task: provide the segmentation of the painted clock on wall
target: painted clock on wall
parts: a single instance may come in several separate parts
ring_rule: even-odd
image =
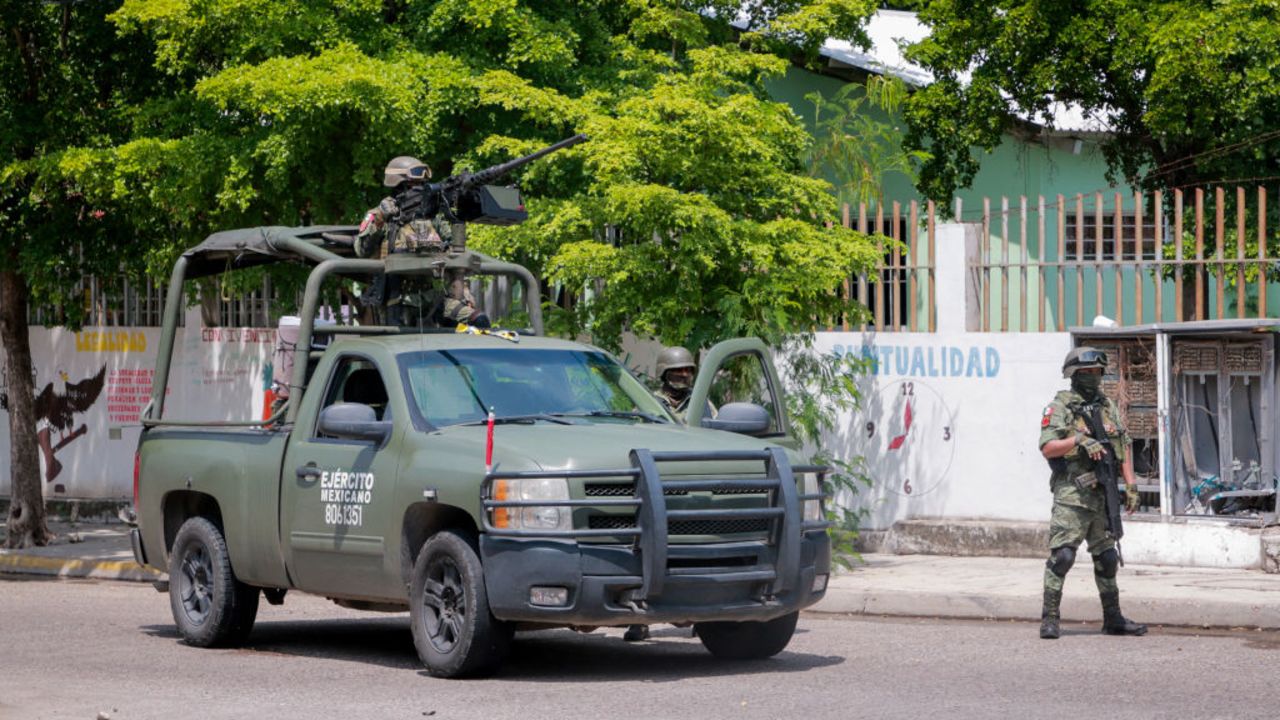
[[[956,437],[955,417],[939,393],[927,384],[910,378],[887,383],[871,398],[860,417],[861,443],[868,471],[873,482],[901,495],[912,496],[927,493],[939,486],[945,478],[953,459]]]

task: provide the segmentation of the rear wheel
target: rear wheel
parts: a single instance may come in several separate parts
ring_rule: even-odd
[[[489,609],[481,564],[473,546],[457,533],[447,530],[434,535],[423,547],[415,563],[410,586],[411,625],[415,646],[430,675],[448,678],[488,674],[496,669],[505,658],[511,644],[512,626],[493,617]]]
[[[799,615],[798,611],[764,622],[707,622],[695,623],[695,631],[703,644],[715,657],[735,660],[758,659],[770,657],[782,651],[788,644],[794,633]]]
[[[254,625],[259,601],[259,589],[241,583],[233,573],[224,537],[219,529],[206,518],[196,517],[186,521],[179,530],[170,555],[169,574],[169,590],[172,613],[181,635],[188,644],[200,647],[235,646],[243,643]]]

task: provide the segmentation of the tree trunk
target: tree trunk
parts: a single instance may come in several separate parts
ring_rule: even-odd
[[[6,374],[11,455],[10,460],[11,494],[7,522],[6,548],[18,548],[45,545],[53,538],[47,526],[39,462],[34,401],[34,382],[27,320],[28,290],[25,280],[17,270],[17,252],[10,249],[7,269],[0,271],[0,342],[3,346]]]

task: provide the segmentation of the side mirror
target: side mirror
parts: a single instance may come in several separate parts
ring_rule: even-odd
[[[379,421],[373,408],[359,403],[336,403],[323,409],[320,414],[318,429],[320,433],[340,438],[373,442],[380,444],[390,435],[393,424],[389,421]]]
[[[704,418],[700,421],[702,427],[710,429],[721,430],[743,434],[754,435],[766,432],[770,425],[770,420],[767,410],[758,404],[740,402],[725,404],[718,412],[716,418]]]

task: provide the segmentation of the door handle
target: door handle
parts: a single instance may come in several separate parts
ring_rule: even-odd
[[[321,472],[316,463],[310,462],[297,467],[296,471],[296,475],[299,480],[314,481],[319,479]]]

